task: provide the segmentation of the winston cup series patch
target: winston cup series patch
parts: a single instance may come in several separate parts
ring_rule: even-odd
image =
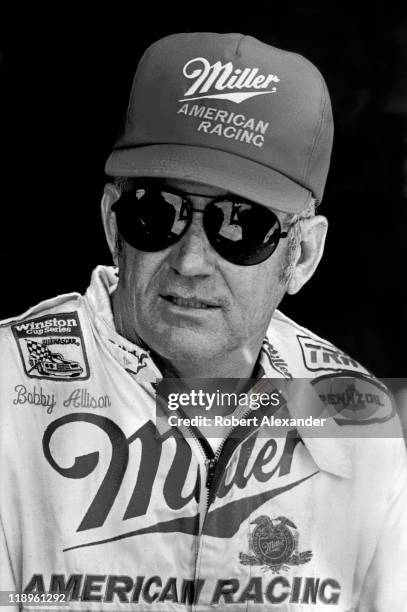
[[[82,333],[77,312],[68,313],[58,313],[21,321],[12,325],[12,330],[19,349],[25,372],[30,378],[49,379],[65,381],[89,378],[89,367]]]

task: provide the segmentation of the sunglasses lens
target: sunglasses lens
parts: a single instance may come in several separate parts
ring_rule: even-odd
[[[204,218],[204,226],[208,239],[215,250],[225,259],[232,263],[239,265],[253,265],[263,262],[272,254],[278,245],[281,229],[277,216],[270,210],[262,206],[245,202],[234,202],[225,200],[213,202],[206,207]]]
[[[208,240],[217,253],[229,262],[243,266],[254,265],[264,261],[276,250],[281,234],[281,228],[277,216],[268,208],[250,202],[225,200],[217,200],[204,207],[203,224]],[[165,249],[176,243],[186,232],[192,221],[192,207],[186,199],[177,193],[167,192],[147,185],[125,191],[113,207],[116,214],[118,229],[125,241],[135,248],[143,251],[154,252]]]
[[[162,250],[177,242],[187,229],[191,220],[191,206],[179,195],[148,188],[139,188],[124,192],[113,208],[116,213],[119,232],[130,245],[142,251],[153,252]]]

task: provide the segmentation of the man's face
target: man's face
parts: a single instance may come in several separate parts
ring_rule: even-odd
[[[203,360],[226,358],[241,351],[248,361],[256,358],[262,340],[273,312],[284,294],[285,286],[280,279],[282,269],[286,261],[287,240],[281,240],[275,252],[265,262],[251,266],[240,266],[230,263],[217,254],[208,241],[202,225],[202,215],[194,211],[192,224],[178,243],[158,252],[145,252],[138,250],[123,242],[119,260],[119,284],[114,298],[116,323],[122,334],[133,340],[138,336],[152,349],[164,358],[199,363]],[[190,194],[188,198],[195,209],[203,210],[212,199],[226,194],[225,191],[187,181],[167,180],[163,185]],[[284,215],[277,213],[281,220]]]

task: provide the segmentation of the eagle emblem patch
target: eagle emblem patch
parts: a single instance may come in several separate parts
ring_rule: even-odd
[[[296,525],[286,517],[280,516],[274,519],[261,515],[250,523],[256,525],[249,537],[249,547],[252,554],[239,553],[239,560],[242,565],[262,565],[265,572],[270,570],[274,573],[278,573],[282,570],[288,571],[289,567],[304,564],[310,561],[312,557],[312,551],[298,552],[298,544],[299,534]]]

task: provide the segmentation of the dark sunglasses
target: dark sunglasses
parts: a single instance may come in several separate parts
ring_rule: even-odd
[[[180,240],[191,226],[193,211],[203,213],[203,226],[209,242],[217,253],[231,263],[242,266],[254,265],[265,261],[276,249],[280,239],[287,237],[288,232],[282,232],[278,217],[270,209],[232,195],[214,198],[202,211],[195,210],[187,196],[200,194],[188,194],[176,191],[163,186],[147,184],[140,184],[122,193],[121,197],[112,207],[116,215],[118,230],[125,241],[135,248],[147,252],[154,252],[166,249]]]

